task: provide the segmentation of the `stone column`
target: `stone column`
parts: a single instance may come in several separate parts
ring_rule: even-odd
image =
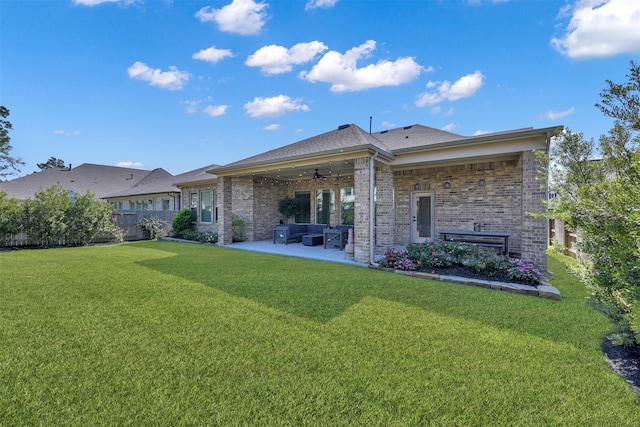
[[[218,231],[218,245],[224,245],[231,244],[233,236],[232,231],[232,184],[231,177],[220,177],[218,183],[218,202],[219,206]]]
[[[547,259],[546,250],[548,246],[547,242],[548,230],[548,221],[544,218],[536,218],[530,215],[530,213],[544,213],[546,209],[544,202],[547,196],[547,181],[545,176],[539,176],[538,170],[539,164],[534,153],[530,151],[522,153],[522,238],[522,259],[532,262],[538,265],[543,271],[547,271]]]
[[[370,260],[370,176],[370,172],[369,167],[371,159],[368,157],[361,157],[354,160],[354,189],[355,195],[354,218],[354,260],[359,263],[369,264]]]

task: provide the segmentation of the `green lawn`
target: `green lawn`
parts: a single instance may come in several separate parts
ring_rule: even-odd
[[[638,426],[640,403],[633,390],[608,367],[601,350],[602,337],[612,328],[607,319],[585,305],[586,290],[566,274],[557,258],[549,260],[556,276],[550,281],[563,293],[563,302],[459,285],[428,281],[369,269],[206,246],[168,242],[141,242],[132,244],[79,248],[0,252],[0,425],[368,425],[507,426],[520,425]]]

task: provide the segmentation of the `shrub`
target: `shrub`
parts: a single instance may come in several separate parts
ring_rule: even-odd
[[[3,191],[0,191],[0,241],[6,241],[10,239],[12,235],[19,233],[22,225],[23,205],[21,205],[16,197],[9,197],[7,192]]]
[[[510,265],[507,269],[507,273],[510,279],[515,280],[519,280],[534,284],[540,283],[541,280],[544,275],[534,264],[525,262],[525,261],[518,259],[510,259],[509,262]]]
[[[489,275],[504,274],[510,279],[538,285],[544,275],[537,266],[519,259],[513,259],[496,253],[494,249],[477,246],[462,242],[434,241],[427,241],[423,243],[409,245],[407,251],[389,248],[378,265],[382,267],[403,270],[410,270],[436,268],[445,268],[458,265],[470,268],[477,272],[483,272]]]
[[[112,210],[108,202],[97,198],[91,191],[87,191],[87,193],[78,197],[70,206],[67,212],[67,244],[74,245],[88,245],[97,236],[101,234],[108,235],[112,232]]]
[[[245,225],[243,220],[236,214],[232,214],[232,242],[241,242],[245,240],[244,227]]]
[[[162,220],[159,217],[152,215],[146,217],[139,221],[137,225],[141,228],[146,237],[153,240],[157,240],[163,233],[166,222]]]
[[[193,229],[192,212],[188,209],[181,209],[174,217],[172,223],[172,231],[174,235],[179,236],[184,236],[184,232],[188,231]]]
[[[385,257],[379,264],[381,267],[397,269],[398,270],[407,270],[411,271],[416,270],[416,264],[409,257],[407,251],[401,250],[396,250],[389,248],[386,253]]]
[[[67,212],[71,205],[71,200],[67,192],[58,184],[57,184],[43,190],[38,191],[33,199],[26,200],[24,204],[24,220],[25,228],[30,239],[38,242],[42,245],[61,244],[67,233]]]

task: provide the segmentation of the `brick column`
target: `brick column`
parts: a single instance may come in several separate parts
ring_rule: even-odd
[[[370,260],[370,186],[370,172],[369,167],[371,159],[369,157],[355,158],[354,165],[354,188],[355,196],[354,219],[354,260],[359,263],[369,264]]]
[[[218,184],[218,203],[219,207],[218,230],[218,244],[223,245],[231,244],[233,236],[232,233],[232,186],[231,177],[220,177]]]
[[[383,255],[388,248],[394,246],[394,221],[395,217],[394,206],[394,197],[393,193],[394,189],[393,174],[389,165],[380,164],[376,169],[376,175],[375,179],[376,185],[376,216],[375,220],[376,226],[376,238],[375,255]]]
[[[543,201],[547,198],[547,184],[546,177],[538,175],[538,171],[539,163],[532,151],[522,152],[522,205],[523,209],[522,226],[522,259],[533,262],[546,271],[547,267],[547,259],[546,250],[548,246],[547,242],[548,230],[547,232],[548,220],[541,218],[535,218],[529,213],[544,213],[546,208]]]

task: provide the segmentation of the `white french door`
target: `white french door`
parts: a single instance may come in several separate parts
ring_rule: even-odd
[[[411,243],[421,243],[429,239],[433,239],[435,231],[434,212],[435,203],[434,202],[434,195],[433,191],[419,191],[411,193]]]

